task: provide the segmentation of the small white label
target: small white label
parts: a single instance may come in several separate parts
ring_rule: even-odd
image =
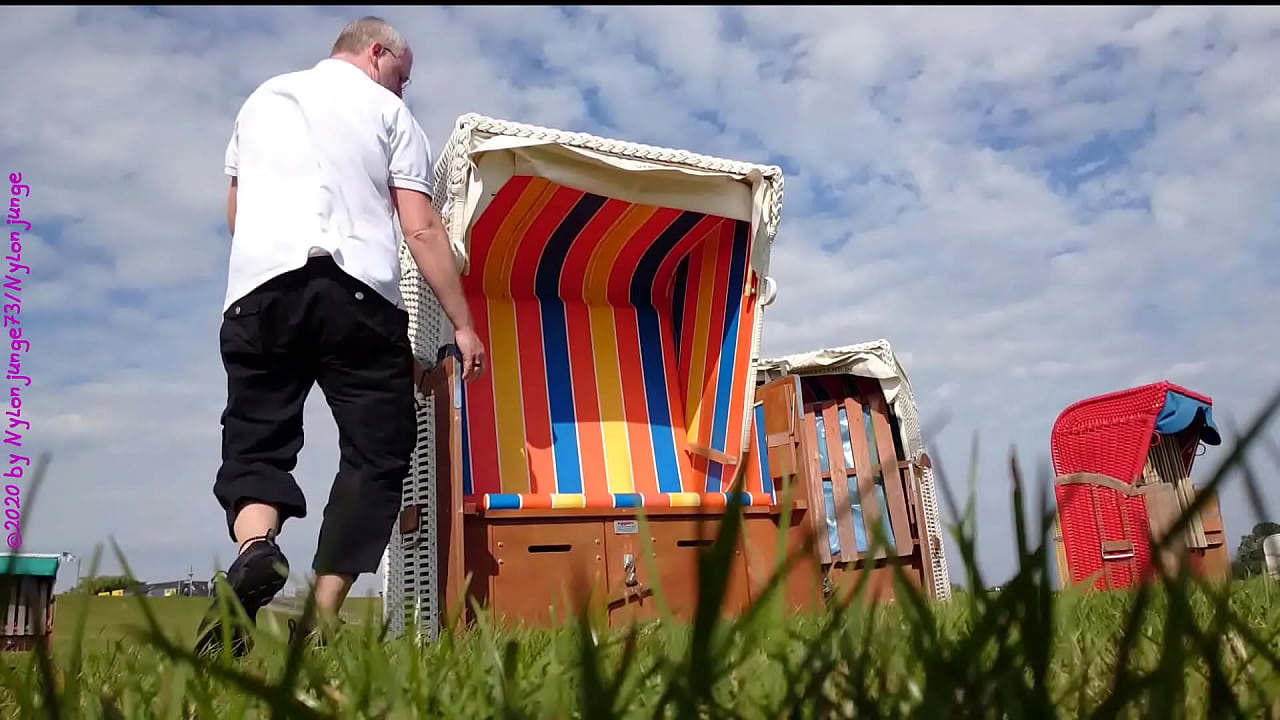
[[[638,534],[638,524],[636,520],[614,520],[614,531],[616,535],[631,534]]]

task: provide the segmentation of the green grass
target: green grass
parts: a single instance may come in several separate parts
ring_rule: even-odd
[[[146,617],[139,606],[139,597],[99,597],[76,593],[69,593],[58,596],[53,644],[55,654],[66,657],[75,649],[76,633],[83,621],[82,645],[87,649],[112,651],[120,642],[132,642],[136,633],[146,627]],[[190,645],[195,642],[195,630],[202,616],[209,609],[210,599],[195,597],[167,597],[145,599],[166,632],[180,643]],[[376,598],[354,597],[347,600],[343,614],[356,621],[380,614],[380,601]],[[287,613],[263,610],[264,624],[274,620],[282,626]]]
[[[896,603],[868,607],[855,598],[816,615],[783,614],[776,595],[767,594],[739,619],[719,617],[727,560],[740,527],[731,513],[700,567],[699,606],[691,626],[670,621],[605,631],[583,616],[549,631],[497,632],[483,623],[429,645],[381,637],[375,602],[365,605],[369,621],[346,627],[331,646],[312,651],[288,644],[278,616],[263,618],[254,654],[242,661],[196,659],[188,653],[203,602],[189,599],[61,598],[53,654],[32,653],[0,667],[0,705],[8,716],[38,718],[590,718],[1053,718],[1280,717],[1280,585],[1263,578],[1210,585],[1180,574],[1134,591],[1091,594],[1052,591],[1047,513],[1032,527],[1014,510],[1018,567],[999,592],[962,592],[943,604],[912,594],[900,577]],[[1252,492],[1253,478],[1244,453],[1280,401],[1277,397],[1230,451],[1208,486],[1216,490],[1228,475],[1238,472]],[[971,505],[952,534],[967,587],[990,586],[977,564]],[[1024,509],[1023,480],[1011,461],[1011,507]],[[944,499],[955,508],[943,480]]]

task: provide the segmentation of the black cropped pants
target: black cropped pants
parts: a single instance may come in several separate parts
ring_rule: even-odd
[[[354,575],[377,571],[399,509],[416,433],[412,380],[412,354],[407,334],[408,314],[344,271],[328,256],[312,258],[304,267],[275,277],[235,302],[224,314],[219,341],[227,379],[227,402],[222,417],[222,460],[213,489],[234,541],[234,516],[243,504],[256,501],[274,506],[283,521],[306,516],[306,500],[293,475],[303,442],[303,408],[313,384],[318,384],[330,407],[339,433],[340,463],[323,516],[313,567],[314,572]]]

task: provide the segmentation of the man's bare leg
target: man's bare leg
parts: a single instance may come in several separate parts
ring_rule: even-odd
[[[336,619],[355,580],[354,576],[335,574],[323,574],[316,577],[315,588],[316,605],[321,615],[330,619]]]
[[[236,516],[234,523],[234,530],[240,553],[246,548],[246,544],[266,537],[269,531],[279,532],[279,513],[273,506],[262,503],[250,502],[241,507]]]

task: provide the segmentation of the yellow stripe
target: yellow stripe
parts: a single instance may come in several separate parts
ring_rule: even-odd
[[[615,494],[635,492],[627,430],[625,419],[621,378],[615,332],[613,309],[607,306],[589,305],[588,309],[592,335],[592,347],[601,417],[600,425],[603,438],[607,484],[610,492]]]
[[[586,503],[586,496],[583,494],[552,494],[550,497],[552,508],[556,509],[565,508],[569,508],[580,509],[585,507]]]
[[[494,383],[494,402],[496,413],[496,440],[498,449],[501,493],[530,493],[529,467],[525,454],[525,434],[516,328],[515,306],[509,301],[501,299],[491,299],[487,301],[490,333],[488,359],[492,366],[489,371]]]
[[[697,493],[678,492],[669,494],[671,506],[687,508],[692,507],[700,507],[701,496]]]
[[[707,356],[714,340],[708,337],[712,302],[708,301],[715,288],[716,260],[717,248],[722,236],[718,234],[702,246],[701,271],[696,283],[690,277],[690,285],[685,297],[691,294],[696,306],[694,327],[682,333],[693,345],[689,370],[689,380],[686,410],[688,417],[687,437],[696,444],[707,445],[710,433],[705,438],[701,431],[704,402],[703,397],[707,389],[703,380],[706,364],[714,359]]]

